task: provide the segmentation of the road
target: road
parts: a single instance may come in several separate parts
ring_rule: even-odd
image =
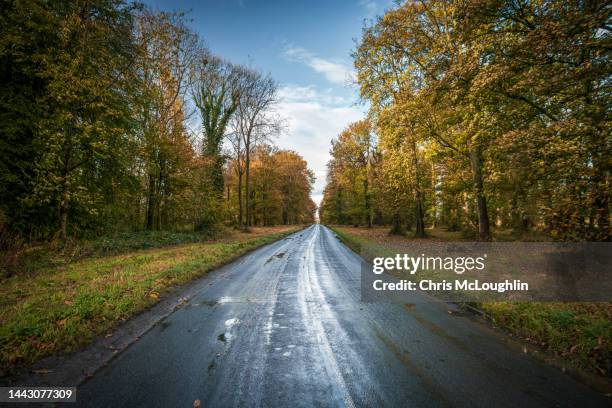
[[[258,406],[265,407],[353,406],[358,407],[427,407],[466,406],[499,407],[608,406],[609,400],[551,367],[542,364],[501,339],[499,334],[459,313],[449,313],[449,306],[441,302],[419,302],[404,304],[386,302],[360,303],[360,258],[339,242],[331,230],[315,225],[252,253],[204,278],[207,283],[188,303],[167,317],[78,388],[78,405],[88,407],[191,407],[198,398],[204,407]]]

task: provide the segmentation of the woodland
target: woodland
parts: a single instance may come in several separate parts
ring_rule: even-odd
[[[417,237],[425,237],[432,227],[461,232],[466,237],[487,240],[503,235],[512,239],[579,240],[610,241],[611,95],[611,7],[608,1],[558,1],[494,0],[452,1],[406,1],[366,24],[352,54],[361,98],[370,109],[366,118],[347,127],[332,143],[328,181],[320,211],[322,222],[359,226],[389,225],[393,233],[409,232]]]
[[[96,237],[124,231],[205,231],[221,224],[248,230],[249,226],[304,223],[313,221],[315,206],[310,197],[314,176],[299,153],[274,147],[273,138],[286,130],[285,121],[277,114],[278,84],[270,75],[250,66],[234,64],[211,52],[205,41],[191,29],[188,16],[180,12],[157,12],[139,4],[115,0],[72,1],[64,0],[0,1],[0,246],[4,249],[32,243]]]

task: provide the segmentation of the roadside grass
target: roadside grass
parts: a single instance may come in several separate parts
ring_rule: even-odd
[[[612,304],[608,303],[574,302],[481,302],[474,305],[489,315],[493,323],[520,338],[551,352],[557,357],[564,359],[583,369],[608,377],[612,377]]]
[[[15,260],[10,266],[10,270],[5,270],[0,276],[25,274],[32,275],[48,267],[57,266],[87,257],[96,257],[122,253],[137,250],[206,241],[226,233],[225,227],[215,227],[204,231],[193,232],[153,231],[121,232],[92,239],[70,239],[66,242],[61,244],[56,241],[21,248],[18,254],[9,254],[10,250],[0,253],[0,256],[8,257],[12,255]]]
[[[480,302],[469,304],[483,311],[494,324],[514,336],[537,346],[581,369],[607,377],[612,377],[612,303],[572,302]],[[357,253],[367,253],[369,249],[385,255],[393,253],[393,243],[414,239],[404,236],[388,236],[388,228],[378,227],[371,228],[357,227],[333,226],[332,229],[343,242]],[[441,230],[428,230],[431,240],[459,240],[458,235]]]
[[[28,366],[45,357],[69,353],[91,342],[95,337],[107,333],[121,322],[153,305],[164,295],[180,285],[203,275],[209,271],[242,255],[251,250],[282,238],[301,228],[287,227],[253,228],[251,232],[227,232],[221,240],[198,242],[133,251],[117,255],[98,256],[46,267],[34,275],[24,274],[17,275],[0,281],[0,375],[6,375],[21,367]],[[121,248],[139,247],[149,240],[136,239],[133,244],[126,238]],[[158,244],[178,241],[167,237],[151,237]]]

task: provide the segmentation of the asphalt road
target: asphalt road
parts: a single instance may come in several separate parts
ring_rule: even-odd
[[[360,258],[341,244],[329,229],[315,225],[271,245],[262,248],[207,276],[204,288],[185,305],[167,317],[78,388],[78,405],[88,407],[191,407],[198,398],[204,407],[260,406],[265,407],[335,406],[380,407],[480,406],[485,407],[570,407],[609,406],[610,400],[508,344],[488,328],[459,313],[449,313],[449,306],[440,302],[420,302],[401,304],[385,302],[360,303]]]

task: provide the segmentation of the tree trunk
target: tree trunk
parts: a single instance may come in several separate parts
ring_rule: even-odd
[[[158,189],[157,193],[156,204],[156,209],[155,228],[158,232],[162,229],[162,225],[165,211],[164,204],[165,200],[164,193],[165,188],[162,187],[165,185],[163,178],[164,178],[164,168],[163,164],[160,168],[159,176],[157,182]]]
[[[424,216],[423,211],[421,194],[420,189],[417,189],[415,193],[415,202],[416,200],[415,209],[415,237],[421,238],[425,237]]]
[[[257,226],[257,207],[256,200],[252,200],[252,205],[251,214],[252,220],[250,224],[249,225]]]
[[[67,181],[68,180],[64,179],[61,197],[59,212],[59,236],[62,241],[65,241],[67,237],[67,231],[68,213],[69,207],[68,190]]]
[[[62,183],[59,213],[59,237],[62,241],[66,241],[67,235],[68,211],[69,209],[69,188],[68,177],[70,170],[70,161],[72,157],[72,135],[69,129],[67,132],[67,138],[64,142],[63,149]]]
[[[251,226],[251,217],[250,194],[250,157],[249,148],[246,149],[245,168],[245,201],[246,209],[246,224],[247,228]]]
[[[420,175],[418,158],[417,153],[417,149],[416,142],[413,138],[412,145],[413,162],[415,173],[415,237],[421,238],[425,237],[424,218],[424,214],[422,200],[422,194],[420,188]]]
[[[370,205],[369,184],[367,175],[367,173],[363,183],[364,185],[364,201],[366,220],[366,224],[368,228],[372,228],[372,218]]]
[[[148,194],[147,207],[146,230],[153,230],[154,226],[155,211],[156,203],[155,178],[153,174],[149,174],[149,181]]]
[[[486,198],[484,194],[484,187],[482,171],[482,163],[479,148],[470,148],[469,156],[473,175],[473,183],[477,201],[477,211],[479,235],[479,240],[490,240],[490,235],[489,218],[487,209]]]
[[[591,151],[593,167],[593,175],[591,178],[591,194],[592,198],[590,203],[591,211],[596,219],[597,223],[598,233],[591,228],[589,239],[607,241],[611,241],[610,226],[609,197],[609,164],[606,147],[608,144],[609,131],[605,130],[606,117],[605,110],[596,109],[595,106],[597,106],[592,97],[594,88],[591,77],[585,77],[583,84],[584,91],[585,105],[589,107],[588,112],[592,112],[589,116],[590,122],[594,125],[594,129],[590,132],[589,143],[589,150]],[[592,56],[590,52],[583,48],[581,55],[581,63],[584,64],[590,63]],[[593,7],[587,3],[586,9],[590,10]],[[594,225],[591,219],[589,224]]]
[[[242,191],[242,179],[243,175],[242,172],[239,172],[238,177],[237,192],[239,207],[238,224],[240,228],[242,227],[243,223],[243,212]]]
[[[401,219],[400,215],[398,211],[395,211],[393,215],[392,222],[392,228],[390,232],[391,234],[398,235],[402,235],[404,232],[403,228],[401,224]]]
[[[432,196],[433,217],[432,224],[432,228],[437,228],[439,214],[438,213],[438,202],[437,189],[436,185],[437,183],[436,176],[435,165],[432,161],[431,170],[431,182],[433,194]]]

